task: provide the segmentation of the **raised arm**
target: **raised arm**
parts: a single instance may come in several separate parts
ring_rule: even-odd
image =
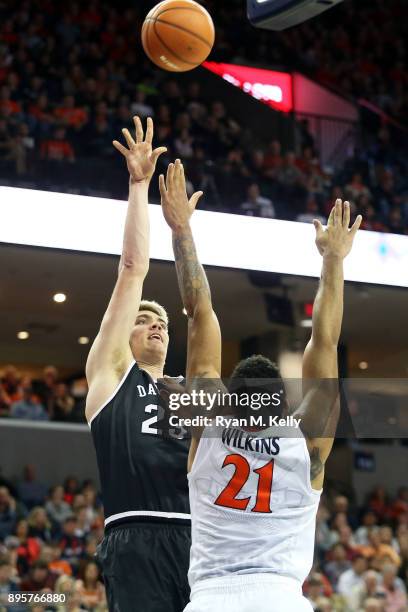
[[[317,385],[329,399],[325,405],[322,401],[304,406],[304,422],[306,429],[310,431],[309,446],[312,462],[312,479],[323,483],[323,469],[332,447],[335,428],[337,424],[339,406],[337,394],[333,394],[334,380],[338,378],[337,348],[340,336],[343,316],[344,281],[343,262],[352,247],[354,239],[362,220],[360,215],[350,230],[350,207],[348,202],[343,203],[338,199],[329,217],[327,229],[324,229],[319,221],[314,221],[316,232],[316,245],[323,258],[322,272],[320,282],[313,309],[312,336],[306,348],[303,359],[303,377],[305,393]],[[313,431],[322,433],[322,423],[328,425],[321,438],[314,438]]]
[[[140,119],[135,116],[136,141],[127,129],[122,130],[128,146],[127,148],[117,141],[112,142],[116,149],[125,157],[130,176],[129,191],[129,200],[125,225],[122,254],[120,260],[118,278],[110,301],[102,321],[100,329],[89,354],[86,366],[86,374],[89,386],[89,391],[86,410],[88,420],[110,394],[123,376],[132,359],[129,340],[139,308],[144,281],[149,268],[149,236],[148,191],[158,158],[166,149],[162,147],[152,151],[153,123],[151,119],[147,119],[147,128],[145,137]]]
[[[189,322],[188,335],[187,378],[197,377],[204,378],[219,378],[221,373],[221,335],[218,320],[213,310],[210,290],[207,278],[204,270],[198,259],[195,245],[190,225],[190,219],[203,192],[197,192],[188,200],[185,181],[184,170],[179,159],[175,164],[170,164],[168,169],[166,182],[163,175],[160,176],[160,187],[162,207],[165,218],[172,231],[174,252],[178,281],[184,307],[186,310]]]

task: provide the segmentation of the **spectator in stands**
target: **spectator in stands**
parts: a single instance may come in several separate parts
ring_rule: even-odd
[[[35,467],[31,464],[24,466],[23,477],[17,487],[19,498],[29,510],[34,507],[44,502],[47,493],[47,489],[45,484],[36,479],[36,474]]]
[[[101,579],[100,571],[97,565],[94,561],[90,561],[85,565],[80,573],[80,578],[77,582],[76,589],[80,596],[81,603],[88,609],[93,610],[99,606],[106,605],[106,598],[105,591]]]
[[[27,579],[23,580],[21,584],[21,591],[37,592],[46,589],[53,591],[57,576],[50,571],[46,562],[38,560],[33,563],[30,569]]]
[[[18,507],[15,499],[11,496],[7,487],[2,486],[0,489],[0,539],[4,539],[7,535],[11,534],[19,517]]]
[[[368,545],[368,533],[371,528],[377,526],[377,518],[376,514],[372,511],[368,511],[364,513],[361,522],[361,526],[356,530],[355,535],[355,540],[357,545],[361,545],[366,546]]]
[[[77,522],[76,517],[72,516],[65,519],[63,525],[62,536],[60,542],[61,552],[62,550],[61,558],[67,561],[75,571],[78,567],[79,561],[84,551],[84,539],[75,535],[77,528]]]
[[[390,560],[399,567],[401,563],[401,560],[398,554],[391,545],[381,542],[380,529],[373,526],[368,533],[368,547],[361,547],[361,552],[369,559],[377,558],[380,563],[383,559]]]
[[[34,562],[39,558],[41,547],[39,540],[35,537],[30,536],[28,523],[26,519],[19,519],[16,524],[13,537],[17,540],[18,544],[17,553],[17,567],[20,575],[25,575],[28,571],[33,562]]]
[[[340,575],[337,586],[338,593],[342,595],[351,606],[351,594],[354,587],[361,587],[364,583],[364,574],[367,569],[367,560],[363,555],[359,554],[353,558],[351,569],[350,568]]]
[[[311,223],[315,219],[319,220],[321,223],[326,224],[326,219],[320,213],[319,206],[317,201],[315,197],[310,194],[307,199],[305,207],[305,211],[297,216],[296,221],[304,223]]]
[[[316,609],[316,603],[320,597],[324,596],[324,585],[323,580],[321,574],[316,572],[309,577],[307,581],[306,588],[306,596],[309,601],[314,609]]]
[[[352,201],[356,201],[360,196],[364,196],[371,199],[371,194],[369,189],[363,182],[362,177],[360,173],[355,173],[352,178],[350,182],[345,186],[345,192],[346,198]]]
[[[75,403],[73,397],[69,393],[67,385],[64,383],[59,383],[55,385],[54,395],[52,403],[52,416],[53,420],[64,422],[68,422],[72,420],[72,415]]]
[[[41,146],[41,155],[42,159],[57,162],[62,162],[66,161],[71,163],[75,161],[74,149],[66,137],[66,129],[63,127],[56,127],[53,133],[53,136],[46,140],[44,140]]]
[[[324,566],[325,573],[336,591],[337,585],[339,578],[344,572],[350,568],[351,562],[347,559],[346,550],[342,544],[338,543],[332,549],[329,553],[327,557],[331,560]]]
[[[57,369],[55,366],[49,365],[44,368],[40,379],[33,381],[33,386],[35,393],[40,399],[44,406],[46,406],[48,412],[52,411],[52,407],[54,400],[55,390],[58,380],[59,374]]]
[[[372,570],[369,570],[364,573],[362,583],[353,586],[349,595],[348,599],[351,610],[359,610],[363,608],[367,599],[374,598],[385,598],[385,591],[381,584],[380,575],[376,572]]]
[[[50,542],[52,538],[51,525],[50,521],[48,519],[47,514],[44,508],[39,505],[31,510],[27,520],[29,528],[29,535],[38,539],[44,542]]]
[[[303,186],[305,183],[305,176],[301,171],[296,164],[296,156],[294,152],[290,150],[286,155],[282,164],[277,172],[277,180],[281,183],[288,188],[294,188]]]
[[[72,506],[73,501],[75,496],[79,490],[79,484],[78,479],[74,476],[70,475],[65,479],[64,484],[64,500]]]
[[[64,99],[62,104],[55,109],[55,115],[58,121],[67,127],[71,127],[77,130],[81,129],[87,121],[87,114],[85,110],[76,105],[74,95],[67,95]]]
[[[72,515],[72,511],[70,505],[64,501],[64,489],[62,485],[57,485],[52,488],[50,492],[50,498],[45,505],[45,509],[47,513],[51,520],[57,525],[61,525],[68,517]]]
[[[386,597],[385,604],[386,612],[400,612],[408,603],[407,599],[406,588],[402,580],[397,575],[397,566],[394,564],[387,564],[383,566],[382,575],[382,585],[385,591]]]
[[[23,396],[21,400],[13,403],[10,409],[10,417],[17,419],[25,419],[39,421],[47,421],[49,417],[43,405],[37,401],[36,396],[34,395],[30,379],[24,379],[22,383]]]
[[[261,216],[271,218],[275,218],[275,209],[271,200],[262,196],[260,190],[258,183],[253,183],[248,187],[247,194],[247,200],[240,205],[241,213],[250,216]]]
[[[22,395],[20,383],[20,378],[17,369],[13,366],[10,365],[5,367],[2,379],[1,384],[4,394],[4,400],[10,405],[15,402],[21,399]]]
[[[11,564],[8,558],[0,558],[0,606],[7,603],[7,595],[20,592],[18,585],[13,579],[13,569]],[[4,610],[9,610],[10,608],[5,607]],[[13,606],[13,610],[16,610],[15,606]]]
[[[283,164],[283,159],[281,151],[281,143],[277,140],[273,140],[269,145],[265,154],[264,159],[264,171],[265,175],[269,178],[276,178]]]

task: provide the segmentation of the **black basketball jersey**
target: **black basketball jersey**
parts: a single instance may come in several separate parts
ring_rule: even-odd
[[[106,402],[91,420],[90,425],[97,456],[105,515],[105,525],[109,526],[124,521],[153,518],[183,521],[190,520],[188,495],[187,464],[189,444],[189,433],[185,430],[168,428],[168,412],[160,397],[158,387],[150,375],[133,362],[116,390],[115,395]]]

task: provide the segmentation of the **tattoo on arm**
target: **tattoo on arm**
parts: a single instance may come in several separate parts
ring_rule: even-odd
[[[310,459],[311,463],[310,468],[310,478],[312,482],[320,475],[323,470],[324,466],[321,460],[320,455],[320,451],[318,447],[313,447],[310,453]]]
[[[205,272],[201,264],[199,263],[191,230],[180,235],[173,235],[173,246],[178,280],[183,303],[189,317],[193,315],[195,306],[202,299],[211,302],[211,295],[209,286]]]

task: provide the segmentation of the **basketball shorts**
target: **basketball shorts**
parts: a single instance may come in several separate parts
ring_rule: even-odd
[[[162,522],[132,522],[109,528],[97,551],[97,559],[102,569],[109,608],[109,612],[182,612],[189,600],[190,589],[187,578],[191,540],[191,525]]]
[[[198,583],[192,588],[191,601],[185,609],[185,612],[254,612],[258,610],[265,612],[311,612],[313,609],[309,601],[303,596],[300,583],[291,578],[266,573],[236,575],[225,577],[220,577],[204,580]]]

